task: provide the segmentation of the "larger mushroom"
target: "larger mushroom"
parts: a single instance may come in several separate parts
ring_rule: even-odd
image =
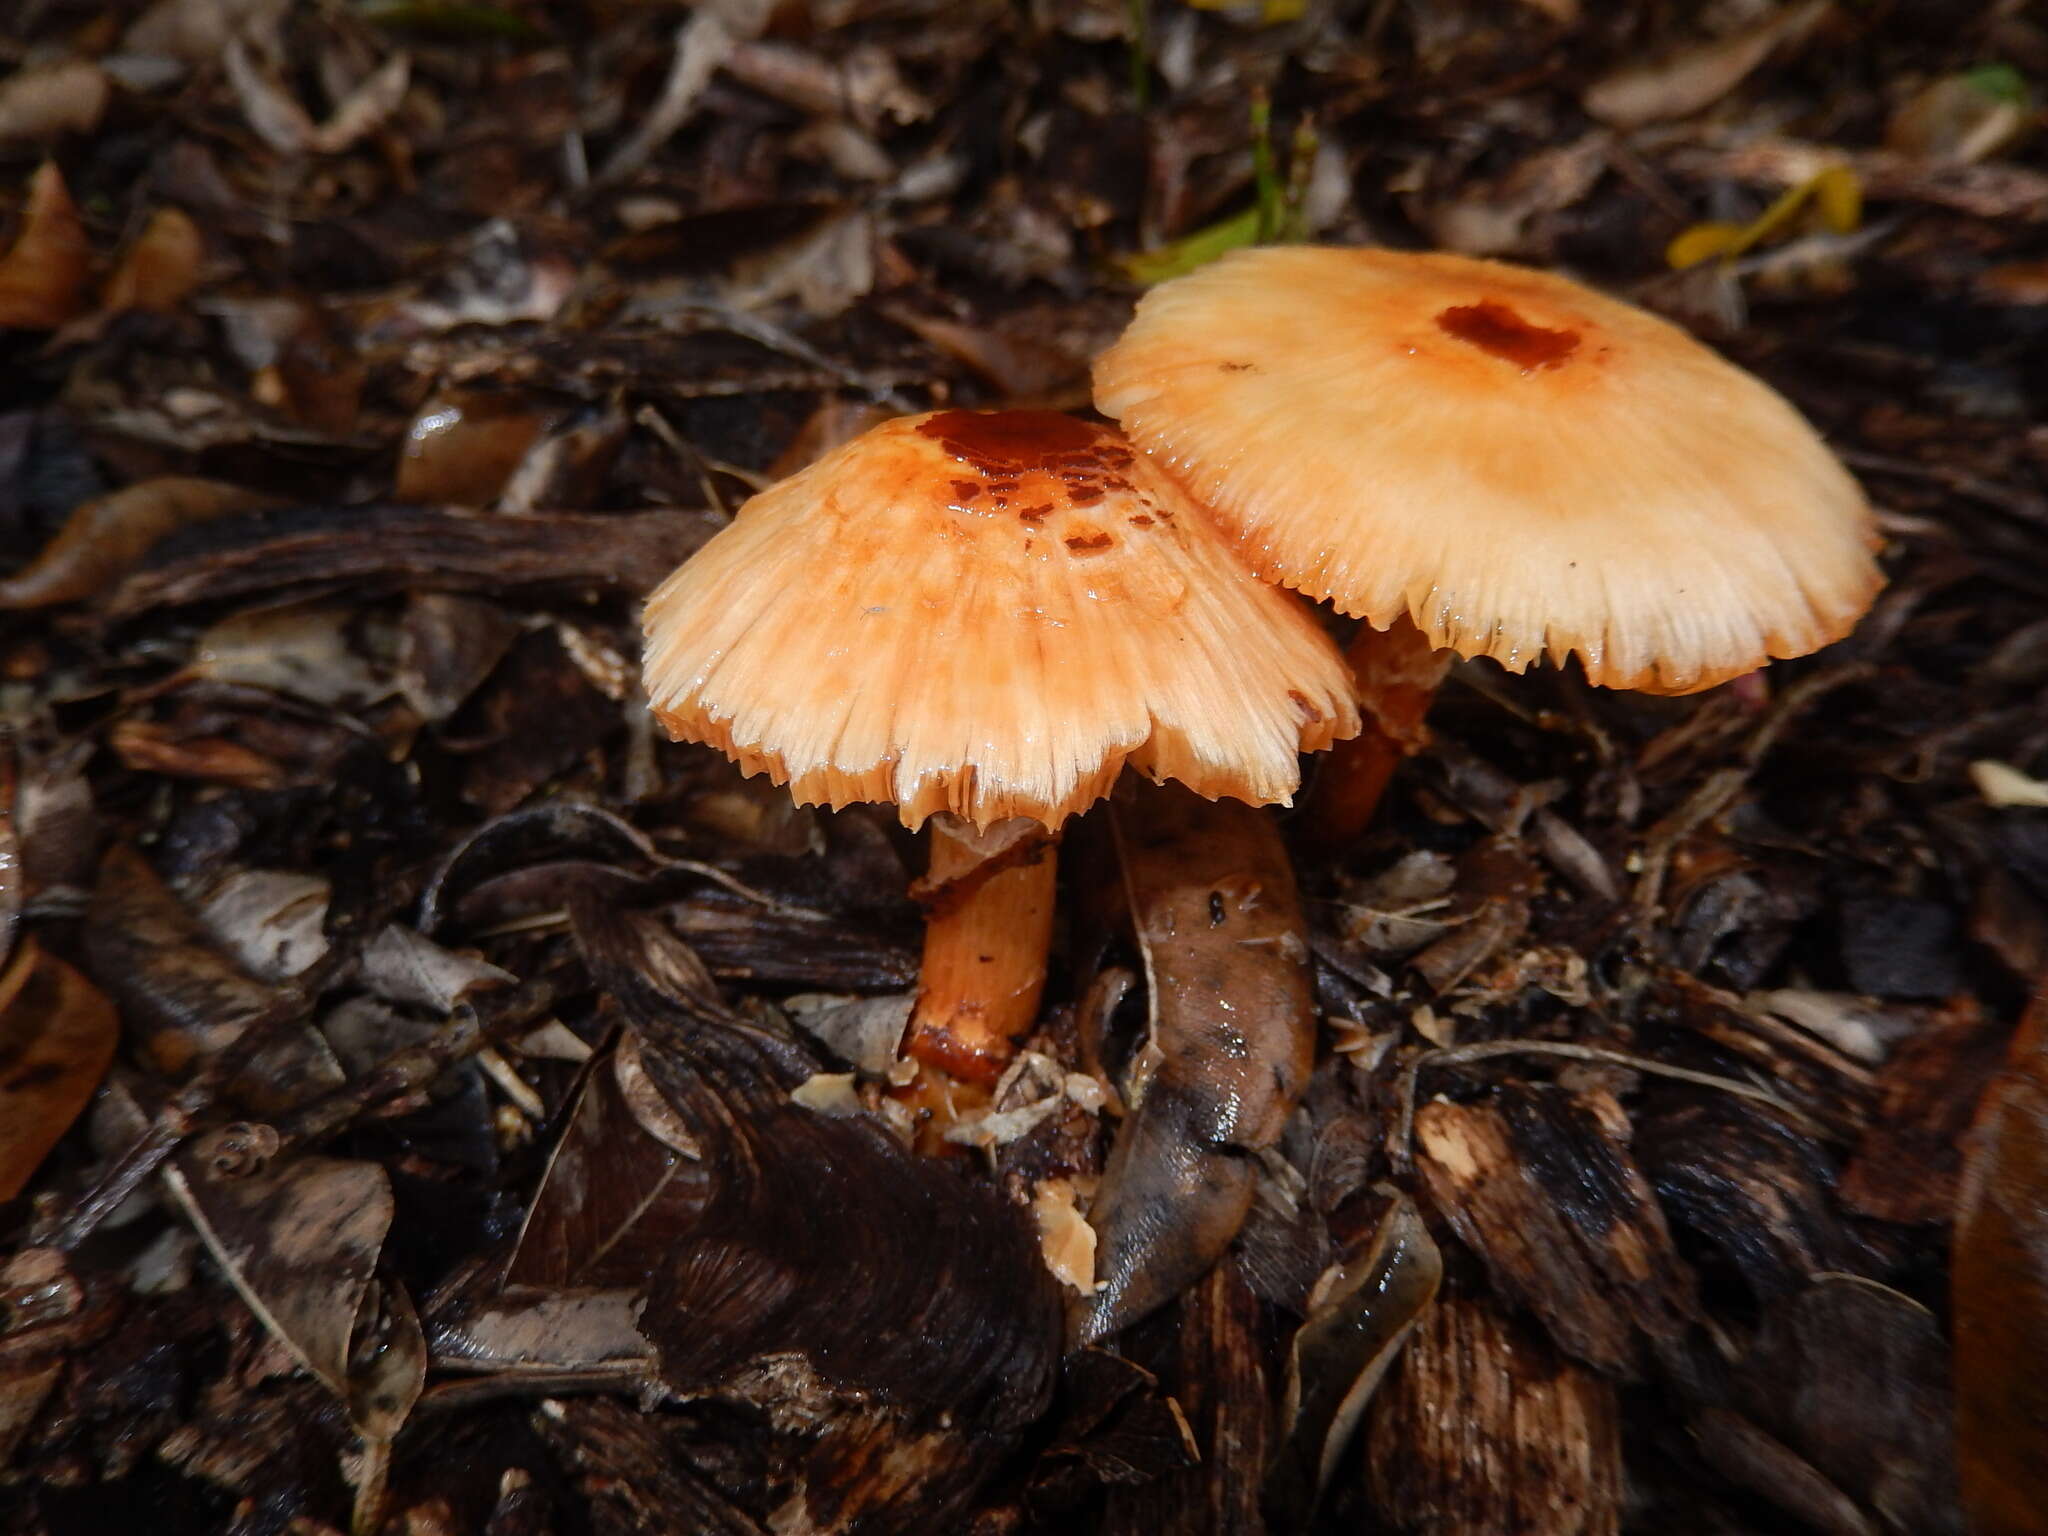
[[[1857,484],[1785,399],[1666,321],[1553,274],[1464,257],[1366,249],[1266,248],[1240,251],[1147,294],[1127,332],[1095,365],[1096,403],[1226,524],[1259,573],[1366,621],[1352,655],[1374,723],[1348,753],[1373,782],[1339,820],[1362,821],[1391,767],[1412,744],[1449,653],[1491,657],[1512,671],[1576,654],[1592,683],[1673,695],[1691,692],[1826,645],[1848,633],[1880,587],[1873,519]]]
[[[1288,801],[1300,782],[1298,756],[1356,732],[1358,717],[1343,660],[1298,602],[1254,579],[1184,493],[1113,430],[1054,413],[944,411],[885,422],[757,497],[648,600],[644,672],[651,707],[673,736],[715,745],[751,772],[766,772],[804,803],[895,802],[906,826],[933,821],[930,921],[907,1049],[928,1067],[982,1086],[993,1081],[1037,1012],[1050,928],[1054,863],[1049,834],[1104,795],[1124,768],[1254,804]]]

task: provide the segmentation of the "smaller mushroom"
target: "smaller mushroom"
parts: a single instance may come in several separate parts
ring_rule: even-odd
[[[1778,394],[1666,321],[1553,274],[1463,257],[1366,249],[1264,248],[1240,251],[1147,294],[1127,332],[1095,364],[1096,403],[1222,521],[1259,574],[1365,620],[1351,654],[1371,723],[1350,749],[1323,831],[1338,838],[1361,828],[1393,766],[1423,741],[1422,719],[1452,653],[1491,657],[1512,671],[1575,654],[1595,684],[1667,694],[1695,692],[1847,635],[1881,586],[1873,519],[1859,487],[1801,416]]]
[[[1350,680],[1338,652],[1297,601],[1252,577],[1196,505],[1112,429],[1048,412],[977,413],[949,410],[884,422],[755,498],[647,602],[645,676],[651,708],[674,737],[714,744],[751,772],[766,772],[804,803],[895,802],[906,826],[933,822],[924,964],[906,1047],[922,1065],[972,1085],[992,1085],[1037,1013],[1049,946],[1057,829],[1106,794],[1125,765],[1209,797],[1285,804],[1299,785],[1299,752],[1319,750],[1359,729]]]

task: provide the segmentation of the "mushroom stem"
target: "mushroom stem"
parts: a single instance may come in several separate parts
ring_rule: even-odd
[[[932,819],[928,874],[913,893],[926,905],[928,915],[918,995],[906,1036],[905,1051],[924,1067],[982,1087],[993,1086],[1014,1053],[1015,1043],[1034,1024],[1045,980],[1055,900],[1056,842],[1035,823],[1013,820],[980,834],[957,816],[942,814]]]
[[[1456,653],[1437,649],[1405,614],[1381,631],[1362,623],[1345,654],[1355,678],[1364,726],[1356,737],[1337,743],[1314,780],[1301,821],[1308,836],[1324,846],[1340,847],[1358,838],[1369,824],[1397,767],[1429,743],[1425,717]]]

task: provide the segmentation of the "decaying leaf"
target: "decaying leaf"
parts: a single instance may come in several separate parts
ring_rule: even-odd
[[[27,200],[13,245],[0,259],[0,327],[51,331],[75,316],[82,306],[91,254],[85,231],[56,163],[46,161],[30,179]]]
[[[182,1076],[238,1038],[245,1028],[277,1002],[273,991],[239,970],[209,943],[200,924],[135,850],[116,844],[103,861],[88,918],[86,960],[92,975],[121,1007],[123,1025],[146,1058],[167,1075]],[[340,1068],[316,1031],[303,1024],[283,1031],[233,1080],[233,1092],[256,1113],[275,1113],[342,1080]]]
[[[1770,1311],[1738,1370],[1736,1400],[1750,1424],[1780,1449],[1774,1451],[1754,1434],[1729,1436],[1728,1445],[1753,1447],[1743,1482],[1792,1513],[1814,1518],[1801,1501],[1827,1504],[1823,1487],[1836,1488],[1854,1515],[1842,1524],[1900,1536],[1962,1536],[1951,1426],[1956,1421],[1947,1378],[1947,1347],[1935,1315],[1904,1295],[1854,1276],[1822,1276],[1784,1306]]]
[[[261,982],[285,982],[302,974],[329,951],[325,930],[332,884],[321,877],[284,870],[233,869],[195,895],[192,912],[209,939],[240,969]]]
[[[232,485],[186,477],[163,477],[147,480],[76,507],[62,529],[26,568],[0,582],[0,608],[31,608],[94,598],[127,573],[159,539],[179,528],[270,503],[271,498]]]
[[[1443,1268],[1441,1256],[1413,1202],[1396,1193],[1380,1221],[1320,1277],[1309,1299],[1311,1312],[1292,1341],[1283,1407],[1281,1447],[1267,1476],[1267,1507],[1283,1529],[1306,1528],[1319,1497],[1332,1481],[1369,1402],[1409,1336],[1435,1298]]]
[[[29,939],[0,971],[0,1204],[17,1195],[41,1161],[86,1106],[110,1064],[118,1036],[118,1019],[112,1004],[80,974]]]
[[[375,1275],[394,1210],[388,1176],[375,1164],[305,1156],[266,1166],[277,1137],[266,1126],[235,1125],[200,1139],[165,1170],[166,1181],[242,1298],[299,1363],[348,1406],[352,1421],[368,1440],[389,1440],[410,1411],[423,1385],[426,1353],[417,1319],[403,1292]]]
[[[20,70],[0,83],[0,143],[47,140],[67,134],[88,133],[97,127],[111,95],[111,83],[98,65],[83,59],[66,59]]]
[[[395,495],[402,502],[480,507],[494,503],[531,448],[561,416],[561,409],[486,391],[462,390],[438,395],[423,406],[407,430],[399,461]]]
[[[24,1246],[0,1264],[0,1472],[8,1468],[15,1453],[64,1373],[66,1359],[101,1340],[120,1316],[118,1303],[89,1295],[57,1250]]]
[[[2048,1179],[2048,1005],[2037,995],[2000,1071],[1983,1097],[1973,1129],[1956,1210],[1951,1298],[1955,1329],[1956,1442],[1964,1502],[1972,1530],[1990,1536],[2017,1536],[2036,1528],[2048,1500],[2048,1462],[2040,1454],[2039,1425],[2048,1421],[2048,1380],[2036,1366],[2048,1348],[2048,1215],[2041,1195]]]
[[[409,705],[431,724],[444,721],[472,694],[504,656],[519,632],[518,622],[504,610],[483,600],[430,591],[409,593],[400,627],[396,661],[396,685]]]
[[[109,313],[135,309],[170,314],[200,285],[206,245],[196,223],[180,208],[158,208],[121,258],[102,295],[102,308]]]

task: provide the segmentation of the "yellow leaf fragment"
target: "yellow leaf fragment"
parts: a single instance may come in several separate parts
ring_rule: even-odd
[[[1847,166],[1832,165],[1781,193],[1757,218],[1745,226],[1713,221],[1692,225],[1672,241],[1665,252],[1668,264],[1675,269],[1684,269],[1710,259],[1730,260],[1791,232],[1803,212],[1811,206],[1823,227],[1833,234],[1848,234],[1858,227],[1861,218],[1862,184]]]

